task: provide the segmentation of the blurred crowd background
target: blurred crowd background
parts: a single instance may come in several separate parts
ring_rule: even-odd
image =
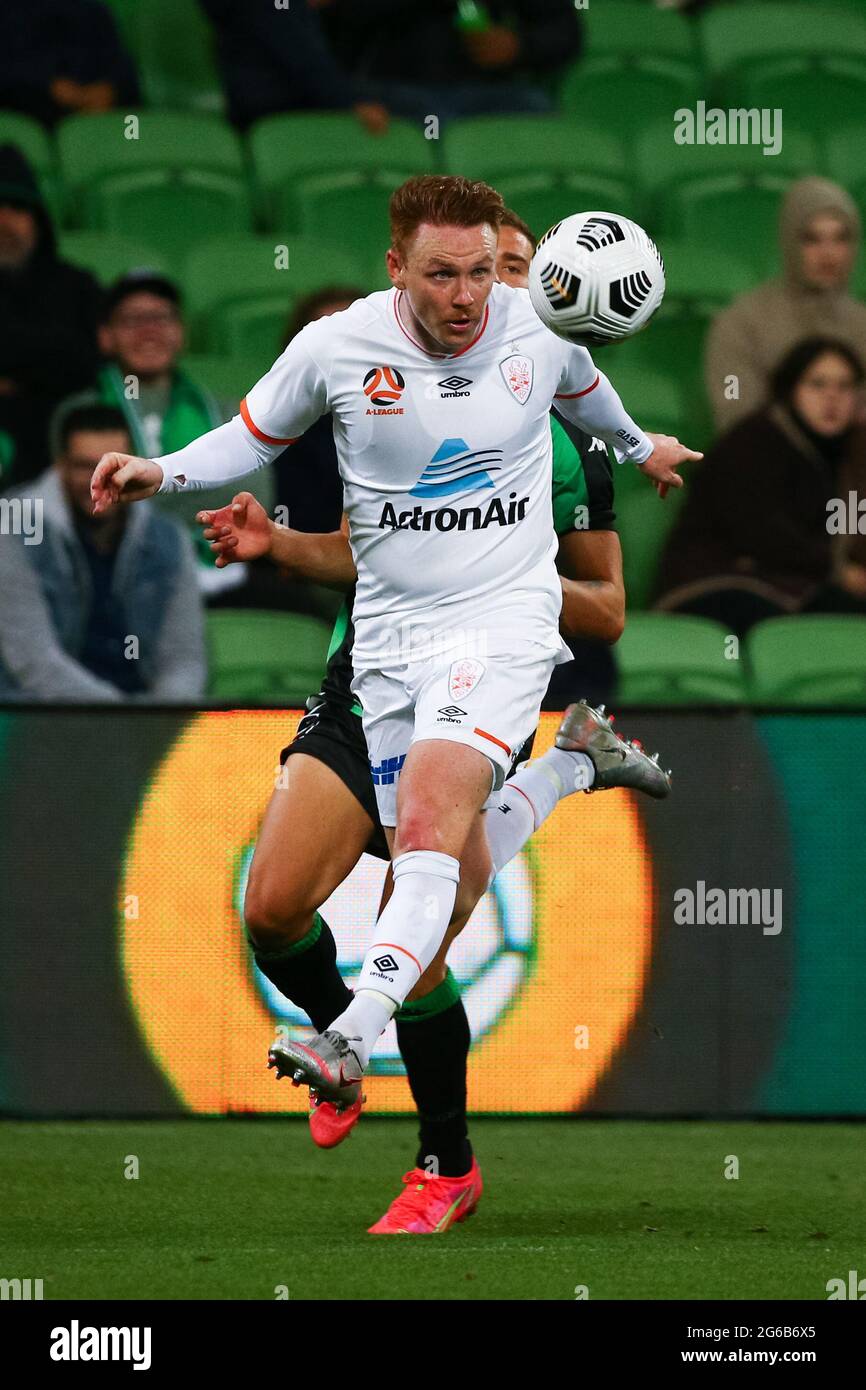
[[[860,254],[866,191],[866,7],[861,0],[720,0],[685,4],[622,0],[198,0],[29,0],[0,14],[0,701],[301,702],[317,686],[341,596],[260,562],[217,569],[193,515],[248,487],[277,518],[300,530],[334,530],[341,518],[341,487],[327,418],[263,472],[221,491],[162,498],[101,518],[90,517],[88,483],[95,462],[108,449],[153,456],[176,449],[236,413],[240,398],[304,324],[386,284],[387,197],[410,174],[439,170],[487,179],[513,209],[511,282],[521,281],[537,236],[566,213],[598,207],[641,221],[663,250],[669,288],[662,308],[642,335],[594,354],[643,428],[673,434],[707,455],[663,504],[635,469],[616,470],[616,507],[624,554],[629,620],[616,656],[586,653],[563,673],[557,699],[610,696],[647,703],[866,704],[866,443],[866,275]],[[712,110],[755,110],[737,141],[706,139]],[[41,499],[44,533],[38,545],[12,525],[26,499]],[[675,139],[681,111],[694,113],[694,140]]]

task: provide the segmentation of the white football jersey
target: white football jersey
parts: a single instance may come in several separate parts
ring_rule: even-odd
[[[415,624],[483,632],[495,643],[518,630],[565,661],[571,656],[557,632],[562,592],[555,566],[557,543],[552,521],[550,408],[554,401],[575,403],[593,390],[599,376],[588,352],[554,336],[535,315],[527,292],[495,283],[475,339],[453,355],[427,352],[407,328],[403,291],[378,292],[304,328],[241,404],[241,416],[258,440],[277,446],[296,438],[324,413],[331,411],[352,549],[358,573],[354,612],[356,669],[376,666],[394,655],[394,632]],[[625,453],[647,442],[625,430],[619,443]]]

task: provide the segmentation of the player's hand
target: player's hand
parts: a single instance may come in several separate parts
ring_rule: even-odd
[[[675,437],[655,434],[647,434],[654,447],[650,457],[638,466],[643,473],[650,478],[657,490],[660,498],[664,499],[670,487],[678,488],[683,486],[683,479],[675,470],[687,461],[699,461],[704,457],[703,453],[691,450],[679,442]]]
[[[215,510],[204,510],[196,514],[196,520],[204,529],[203,534],[216,556],[215,565],[221,568],[233,562],[243,562],[259,558],[268,553],[271,543],[273,525],[265,510],[251,493],[243,492],[236,495],[230,504]]]
[[[156,493],[163,479],[163,472],[160,466],[151,460],[118,453],[107,453],[99,460],[91,479],[92,514],[96,515],[106,511],[115,504],[141,500]]]

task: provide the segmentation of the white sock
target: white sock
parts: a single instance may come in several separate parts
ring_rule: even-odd
[[[395,1001],[376,991],[365,989],[357,992],[347,1008],[328,1026],[352,1040],[351,1045],[362,1065],[366,1068],[372,1048],[392,1017],[398,1006]]]
[[[578,790],[584,790],[593,784],[595,773],[594,765],[586,754],[553,748],[542,756],[521,767],[504,785],[499,804],[485,816],[486,828],[493,866],[492,879],[516,854],[553,811],[560,799]]]
[[[459,860],[451,856],[433,851],[420,850],[403,853],[393,861],[394,891],[378,921],[355,988],[356,997],[330,1026],[347,1036],[359,1036],[361,1041],[355,1048],[364,1066],[377,1039],[395,1010],[403,1002],[441,946],[454,906],[460,872]],[[382,997],[389,999],[395,1006],[387,1016],[381,1001]]]

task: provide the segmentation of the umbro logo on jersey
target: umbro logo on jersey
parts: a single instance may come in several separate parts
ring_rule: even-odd
[[[461,723],[467,712],[455,705],[450,705],[439,709],[436,723],[448,723],[457,724]]]
[[[445,707],[440,708],[438,712],[444,715],[454,717],[461,717],[467,715],[466,711],[454,705],[450,705]]]
[[[386,954],[373,959],[373,963],[379,972],[392,971],[398,971],[399,966],[391,954]]]
[[[396,405],[405,389],[405,377],[396,369],[389,366],[375,366],[368,371],[363,380],[363,391],[375,409],[368,408],[367,415],[403,415],[404,409]]]
[[[472,379],[464,378],[458,375],[452,375],[438,382],[439,387],[446,388],[440,392],[440,398],[468,397],[470,393],[466,388],[472,384]]]

